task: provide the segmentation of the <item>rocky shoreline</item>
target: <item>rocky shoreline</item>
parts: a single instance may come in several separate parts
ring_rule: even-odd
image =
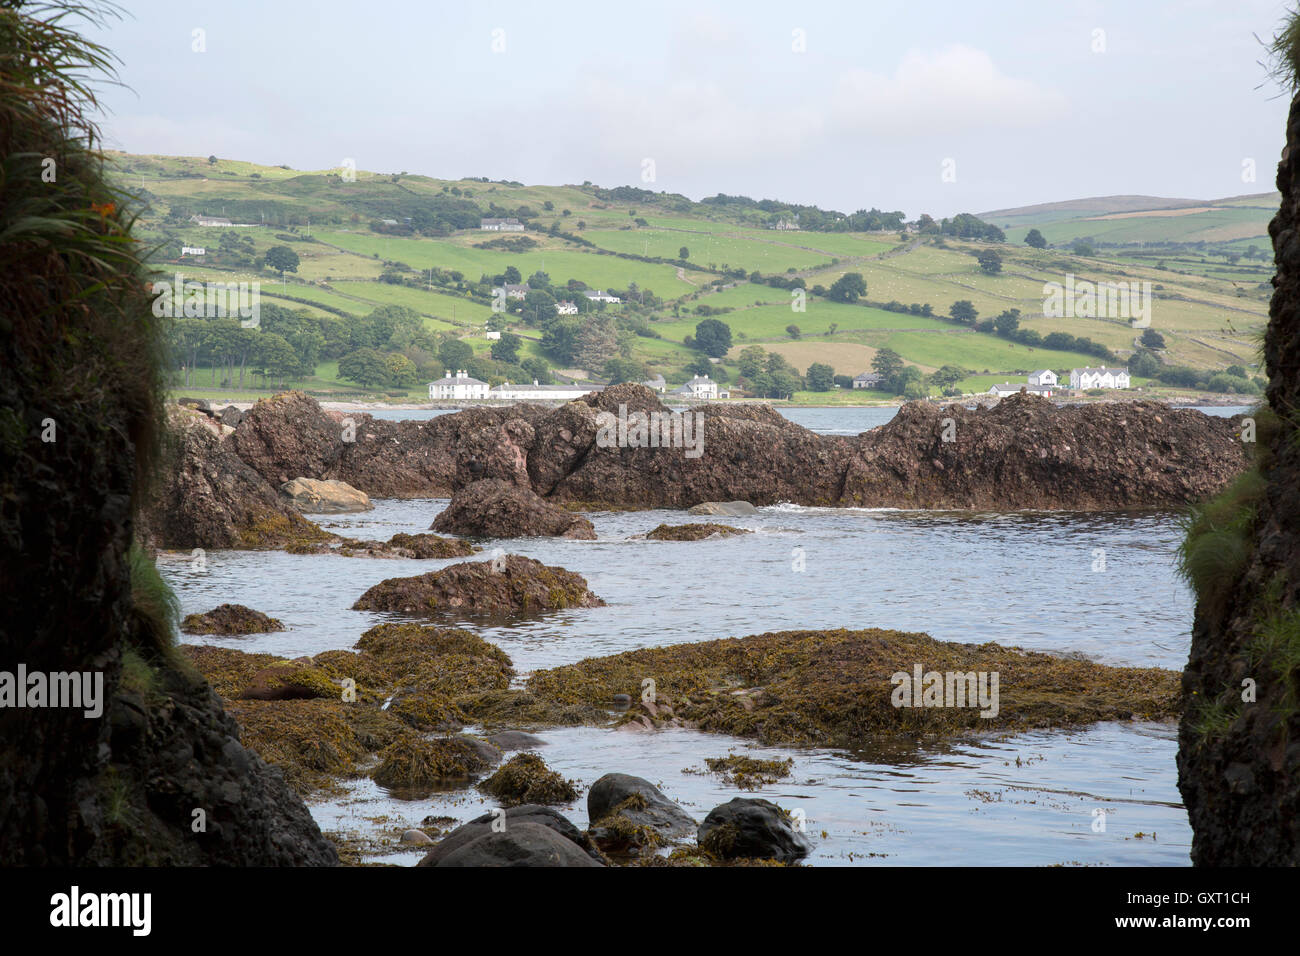
[[[909,402],[890,423],[853,437],[819,435],[791,422],[768,405],[718,406],[699,411],[700,455],[678,447],[642,447],[635,429],[641,415],[669,420],[673,413],[642,385],[620,385],[555,408],[527,405],[472,409],[426,421],[391,421],[327,411],[303,392],[282,393],[241,413],[233,429],[213,417],[172,406],[169,413],[173,450],[162,486],[145,520],[144,540],[161,548],[284,548],[308,551],[341,544],[306,518],[277,490],[298,479],[340,482],[372,498],[469,497],[477,502],[463,508],[458,498],[437,529],[479,538],[543,534],[590,536],[583,518],[557,518],[557,510],[689,508],[702,502],[740,498],[758,506],[786,502],[810,506],[945,509],[1093,511],[1182,507],[1212,497],[1248,466],[1252,454],[1239,418],[1219,418],[1151,402],[1059,407],[1037,396],[1014,395],[989,408]],[[632,424],[615,434],[615,415]]]

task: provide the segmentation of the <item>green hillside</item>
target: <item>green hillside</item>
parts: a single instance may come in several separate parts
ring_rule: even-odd
[[[289,310],[271,324],[298,356],[243,375],[244,391],[289,382],[325,393],[416,398],[449,357],[464,358],[449,342],[469,345],[475,372],[493,382],[549,373],[598,381],[662,374],[673,385],[705,369],[732,386],[755,379],[752,346],[777,357],[766,371],[806,373],[817,362],[846,377],[868,370],[879,351],[889,349],[926,378],[916,387],[982,389],[1033,370],[1130,361],[1140,334],[1121,317],[1045,317],[1043,284],[1073,277],[1094,282],[1133,280],[1152,283],[1152,327],[1164,340],[1149,354],[1157,366],[1193,368],[1201,385],[1231,365],[1256,375],[1255,340],[1268,312],[1267,222],[1277,203],[1267,195],[1212,201],[1119,197],[998,211],[980,217],[1006,231],[1005,243],[965,240],[911,227],[851,231],[850,226],[897,222],[875,211],[846,214],[729,197],[700,201],[625,187],[545,186],[360,171],[299,171],[232,160],[114,154],[119,184],[141,200],[139,235],[154,246],[158,268],[200,280],[258,280],[264,303]],[[408,316],[422,328],[378,343],[377,352],[402,355],[411,367],[386,382],[339,375],[340,360],[365,343],[353,323],[377,311]],[[546,302],[507,300],[511,310],[494,316],[492,288],[502,280],[520,283],[537,273],[549,301],[575,300],[584,313],[552,319]],[[729,326],[732,344],[718,365],[693,343],[697,324],[710,316]],[[214,370],[219,348],[206,342],[199,344],[188,389],[239,384]],[[520,337],[516,356],[493,360],[484,333],[489,322]],[[832,301],[831,287],[847,272],[862,275],[867,292],[855,302]],[[794,401],[889,399],[891,394],[811,392],[794,383]],[[282,275],[263,264],[267,251],[282,245],[297,253],[297,268]],[[1011,310],[1019,310],[1019,338],[996,334],[983,323]],[[478,229],[479,217],[519,217],[527,231],[498,233]],[[974,327],[947,318],[956,301],[968,300],[979,313]],[[591,306],[581,291],[607,289],[625,301],[608,307]],[[976,257],[990,248],[1001,254],[1002,271],[989,275]],[[196,215],[228,218],[245,226],[202,226],[189,219]],[[1034,250],[1022,241],[1036,227],[1050,245]],[[181,246],[204,247],[205,256],[181,258]],[[1042,339],[1063,332],[1066,344],[1048,349]],[[773,229],[796,219],[819,228]],[[750,348],[749,376],[740,354]]]

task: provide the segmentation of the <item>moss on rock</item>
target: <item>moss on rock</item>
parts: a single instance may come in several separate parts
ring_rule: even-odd
[[[519,753],[479,785],[481,789],[499,799],[504,805],[539,804],[545,805],[567,803],[577,799],[579,793],[576,783],[547,767],[541,757],[531,753]]]

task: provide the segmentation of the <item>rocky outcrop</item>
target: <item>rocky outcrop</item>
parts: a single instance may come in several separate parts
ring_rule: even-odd
[[[810,841],[793,827],[789,816],[777,805],[762,799],[739,797],[712,809],[698,829],[697,839],[699,846],[707,852],[722,859],[769,859],[790,863],[806,857],[813,849]]]
[[[605,602],[588,590],[585,579],[578,574],[517,555],[509,555],[501,560],[459,563],[421,576],[388,579],[367,590],[353,606],[353,610],[379,610],[431,616],[447,611],[492,615],[507,614],[530,614],[573,607],[600,607]]]
[[[208,612],[188,614],[182,621],[181,629],[184,633],[199,634],[245,634],[275,632],[285,630],[283,623],[260,612],[242,605],[226,603]]]
[[[1213,496],[1246,468],[1250,457],[1236,421],[1150,402],[1103,404],[1059,407],[1043,397],[1017,393],[989,408],[939,407],[923,402],[908,403],[888,424],[858,437],[844,479],[839,504],[873,507],[981,509],[1103,510],[1190,504]]]
[[[468,484],[456,493],[447,506],[434,520],[432,530],[471,537],[488,538],[508,538],[545,536],[592,540],[596,538],[594,528],[589,520],[560,508],[541,498],[526,487],[499,479],[486,479]]]
[[[296,478],[280,486],[280,492],[294,509],[301,513],[329,514],[352,513],[373,510],[373,506],[366,494],[341,481]]]
[[[156,546],[181,549],[282,547],[295,542],[321,542],[331,537],[293,510],[264,479],[235,453],[232,445],[214,432],[206,417],[173,405],[168,407],[169,447],[159,486],[154,492],[146,523]]]
[[[1285,147],[1276,177],[1282,203],[1270,226],[1277,268],[1264,349],[1268,376],[1267,407],[1258,413],[1256,467],[1219,498],[1195,512],[1182,552],[1183,568],[1197,595],[1190,653],[1182,684],[1189,703],[1179,728],[1179,786],[1193,831],[1192,862],[1202,866],[1300,866],[1300,707],[1296,707],[1300,677],[1300,496],[1300,423],[1295,410],[1300,407],[1300,97],[1291,102]]]

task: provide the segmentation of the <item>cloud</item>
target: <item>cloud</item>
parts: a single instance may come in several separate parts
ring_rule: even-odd
[[[1067,101],[1060,93],[1002,73],[987,53],[964,45],[952,45],[936,52],[908,51],[891,77],[856,68],[841,75],[830,110],[834,127],[900,136],[929,136],[976,130],[1029,128],[1058,120],[1066,113]]]

